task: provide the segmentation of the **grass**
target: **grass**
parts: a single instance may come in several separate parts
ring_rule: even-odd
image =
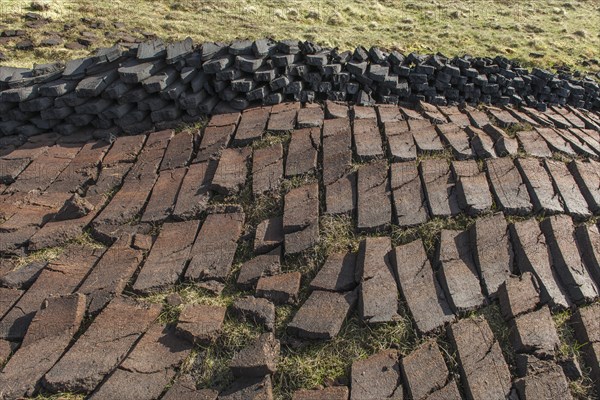
[[[201,116],[200,120],[193,123],[187,123],[180,125],[174,129],[175,134],[187,134],[193,137],[198,134],[203,133],[203,129],[208,125],[209,119],[205,116]]]
[[[460,377],[460,368],[458,363],[457,358],[456,352],[449,341],[446,336],[439,336],[437,342],[439,347],[448,368],[449,376],[450,379],[454,379],[460,391],[464,394],[464,390],[462,387]]]
[[[569,324],[572,314],[570,310],[564,310],[553,315],[553,320],[555,324],[560,341],[560,346],[558,350],[558,356],[564,358],[573,357],[578,358],[580,355],[580,350],[581,346],[576,342],[573,329]]]
[[[206,346],[200,346],[197,350],[196,362],[192,373],[196,379],[197,385],[202,388],[212,388],[223,389],[234,380],[229,368],[229,364],[235,353],[249,344],[262,333],[261,329],[251,324],[237,321],[232,319],[226,318],[223,326],[222,333],[217,341],[210,345]]]
[[[357,252],[361,238],[355,231],[353,218],[349,215],[325,215],[320,217],[320,250],[325,254],[330,254],[338,252],[344,252],[348,251]]]
[[[174,287],[169,290],[145,296],[139,298],[139,300],[150,303],[159,304],[163,304],[163,309],[159,317],[159,322],[165,324],[173,324],[177,322],[180,313],[183,309],[185,305],[194,304],[198,304],[227,307],[232,304],[236,296],[229,291],[225,291],[219,296],[214,296],[207,291],[194,285],[193,283],[184,283]],[[176,306],[169,305],[166,301],[168,297],[173,294],[178,294],[181,299],[181,304]]]
[[[417,239],[421,239],[428,255],[432,258],[438,244],[441,230],[465,230],[475,223],[475,219],[465,214],[460,214],[455,217],[447,218],[436,217],[431,219],[425,223],[414,227],[408,227],[404,228],[393,224],[391,234],[393,245],[399,245],[409,243]]]
[[[419,340],[406,311],[401,305],[400,319],[396,322],[372,326],[367,326],[361,322],[356,312],[345,322],[339,336],[329,341],[301,342],[287,335],[286,327],[309,294],[308,284],[328,255],[338,251],[357,251],[359,241],[365,236],[355,233],[352,216],[321,216],[320,221],[321,239],[316,246],[300,255],[284,258],[281,271],[301,271],[303,275],[299,304],[278,306],[275,330],[277,336],[283,343],[277,372],[273,378],[276,398],[289,399],[294,391],[300,388],[313,388],[331,381],[347,383],[352,362],[366,357],[384,349],[395,348],[407,355]],[[238,195],[214,199],[215,204],[240,204],[246,213],[245,231],[248,235],[238,246],[232,271],[221,296],[214,296],[190,283],[179,285],[168,291],[141,298],[145,301],[164,305],[159,321],[166,324],[174,324],[185,304],[207,304],[227,306],[245,293],[238,290],[235,284],[236,273],[242,263],[253,256],[251,233],[259,222],[266,218],[282,214],[281,197],[290,189],[315,180],[315,176],[305,176],[286,180],[277,196],[261,196],[255,200],[247,184]],[[262,329],[227,316],[223,328],[223,333],[215,343],[207,346],[197,346],[181,369],[193,375],[199,387],[225,388],[234,379],[229,370],[229,363],[233,355],[261,333]],[[179,294],[183,304],[175,306],[168,305],[165,298],[173,293]]]
[[[351,366],[354,361],[365,358],[382,350],[393,348],[398,350],[404,355],[409,353],[419,342],[409,320],[404,318],[399,321],[375,326],[367,326],[362,323],[357,316],[353,315],[344,324],[338,336],[329,341],[307,342],[300,346],[295,346],[294,341],[282,346],[282,353],[278,365],[278,370],[273,378],[276,398],[289,399],[294,391],[301,388],[314,388],[322,385],[327,382],[335,382],[347,384]],[[284,334],[283,341],[288,339]]]
[[[21,257],[15,259],[15,266],[18,268],[22,267],[33,262],[44,262],[57,260],[69,245],[77,244],[87,246],[94,248],[104,248],[105,246],[99,242],[93,239],[89,233],[85,232],[77,237],[66,242],[59,246],[40,249],[41,250],[34,251],[25,256]]]
[[[303,273],[299,305],[278,306],[275,331],[282,344],[281,356],[273,380],[276,399],[290,399],[294,391],[301,388],[314,388],[330,383],[348,384],[352,363],[385,349],[396,349],[404,356],[412,351],[427,338],[418,335],[405,305],[399,300],[399,321],[371,326],[362,323],[355,310],[345,322],[338,336],[328,341],[301,341],[287,335],[286,328],[300,306],[308,296],[308,284],[328,255],[335,252],[356,251],[361,240],[371,234],[357,233],[353,215],[328,216],[320,216],[320,240],[316,246],[298,256],[286,257],[282,266],[282,271],[297,270]],[[235,278],[241,264],[253,257],[252,237],[257,224],[267,218],[282,214],[282,196],[291,189],[319,179],[318,171],[311,175],[284,180],[280,192],[255,198],[251,190],[251,176],[239,194],[232,196],[215,196],[211,204],[236,204],[241,206],[246,214],[244,234],[238,246],[230,276],[221,295],[215,296],[191,283],[180,284],[164,292],[138,298],[144,301],[164,306],[158,322],[165,324],[175,324],[183,307],[188,304],[204,304],[228,307],[239,297],[248,294],[236,289]],[[229,364],[234,354],[262,333],[262,328],[238,320],[227,315],[222,334],[213,344],[195,347],[182,366],[180,371],[192,374],[200,388],[209,387],[223,390],[234,379],[229,369]],[[438,244],[440,232],[444,229],[467,230],[476,220],[463,214],[451,218],[435,218],[417,227],[403,228],[394,225],[386,234],[391,236],[394,246],[417,240],[422,240],[431,258]],[[508,339],[508,327],[502,318],[498,305],[495,303],[472,313],[485,316],[510,366],[514,369],[514,355]],[[569,314],[559,314],[554,317],[561,336],[561,355],[579,354],[568,327]],[[452,349],[441,332],[436,338],[441,347],[451,375],[458,382],[458,366]],[[582,399],[591,394],[589,377],[571,383],[572,392]],[[286,144],[290,136],[267,135],[253,145],[257,148],[279,142]],[[31,257],[50,258],[60,256],[61,247],[35,253]],[[168,305],[166,298],[176,292],[183,302],[179,305]],[[87,235],[83,235],[74,242],[100,246]],[[38,399],[77,399],[81,397],[69,395],[57,395]]]
[[[84,395],[68,393],[48,394],[41,393],[32,399],[37,400],[81,400],[86,399]]]
[[[502,316],[498,302],[487,306],[476,311],[475,314],[484,316],[501,348],[504,357],[512,372],[514,373],[515,361],[516,354],[515,353],[510,342],[509,332],[510,332],[509,326],[505,322]]]
[[[285,149],[291,138],[291,133],[287,132],[282,134],[280,133],[274,133],[267,130],[261,139],[261,140],[254,141],[252,144],[252,149],[260,149],[269,147],[276,144],[281,143]]]
[[[558,63],[595,72],[599,70],[598,59],[600,15],[598,1],[582,0],[570,3],[563,0],[522,0],[516,3],[505,0],[466,0],[459,2],[448,0],[415,3],[408,0],[306,0],[260,1],[240,0],[117,0],[109,2],[38,0],[49,4],[49,11],[38,11],[53,21],[41,28],[28,29],[23,15],[30,10],[30,0],[4,0],[1,5],[0,23],[11,29],[26,29],[28,37],[36,44],[50,32],[61,32],[65,37],[65,43],[76,41],[84,30],[99,38],[95,46],[107,46],[129,35],[140,39],[153,34],[168,40],[182,39],[189,35],[197,44],[206,41],[228,41],[238,38],[258,38],[272,36],[276,39],[294,37],[345,50],[360,45],[429,53],[441,52],[449,56],[467,53],[484,56],[501,55],[516,59],[528,66],[550,67]],[[0,49],[8,58],[7,65],[22,66],[84,56],[91,50],[69,50],[60,45],[52,48],[38,47],[31,51],[15,51],[16,39],[0,45]],[[82,17],[101,24],[102,29],[95,29],[83,22]],[[122,21],[122,27],[112,23]]]
[[[594,390],[594,385],[589,375],[589,371],[581,365],[581,351],[582,345],[576,341],[573,327],[569,324],[572,314],[572,310],[565,310],[560,312],[553,314],[553,319],[560,341],[560,345],[557,351],[557,359],[562,360],[576,359],[582,367],[583,375],[580,379],[570,381],[569,385],[574,398],[579,400],[590,399],[599,399]]]
[[[530,131],[534,129],[533,128],[530,124],[526,123],[519,123],[502,129],[512,138],[516,137],[518,132],[526,131]]]
[[[417,157],[417,162],[419,163],[424,160],[443,159],[449,162],[453,161],[455,159],[453,153],[451,146],[445,146],[443,151],[424,151],[419,153]]]

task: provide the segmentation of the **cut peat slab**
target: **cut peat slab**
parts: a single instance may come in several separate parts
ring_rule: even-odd
[[[476,266],[472,256],[468,231],[442,230],[438,252],[438,256],[439,268],[438,272],[441,282],[449,296],[448,299],[453,310],[456,313],[464,312],[476,309],[484,304],[485,298],[482,293]]]
[[[486,168],[496,200],[501,209],[507,214],[514,215],[526,215],[531,213],[533,209],[527,189],[527,188],[511,158],[505,157],[496,159],[486,160]]]
[[[394,277],[391,259],[391,240],[385,236],[375,238],[367,238],[361,241],[356,273],[356,280],[360,282],[359,314],[364,321],[368,323],[388,322],[398,318],[398,291]]]
[[[382,160],[373,163],[364,165],[359,168],[358,173],[358,229],[365,231],[374,231],[383,229],[391,224],[391,197],[390,186],[388,180],[388,163]],[[374,203],[379,206],[373,207]]]
[[[500,346],[486,320],[482,317],[466,318],[448,327],[448,335],[456,351],[463,385],[468,398],[473,400],[496,399],[505,399],[510,394],[511,386],[511,375],[507,364],[503,356]]]
[[[400,289],[416,324],[418,330],[424,334],[434,330],[453,320],[454,316],[443,291],[438,282],[420,239],[397,247],[394,252],[395,258],[395,269]]]
[[[428,219],[428,210],[427,203],[419,175],[418,169],[415,162],[404,162],[391,164],[391,187],[393,198],[394,211],[396,218],[396,223],[400,226],[413,226],[425,223]]]

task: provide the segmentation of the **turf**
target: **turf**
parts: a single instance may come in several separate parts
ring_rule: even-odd
[[[28,37],[37,45],[50,32],[57,32],[64,36],[65,43],[76,41],[84,31],[92,33],[98,40],[91,48],[80,50],[66,50],[63,45],[52,47],[39,47],[26,51],[15,50],[15,45],[20,39],[0,41],[0,50],[7,58],[5,65],[22,66],[83,56],[96,47],[111,45],[130,36],[140,39],[153,35],[170,40],[182,39],[189,35],[196,42],[268,37],[277,39],[292,38],[314,41],[323,45],[351,49],[358,45],[376,45],[384,48],[427,53],[438,52],[451,56],[467,53],[484,56],[502,55],[522,61],[524,65],[550,67],[559,64],[593,72],[600,71],[600,33],[600,4],[595,0],[578,0],[569,2],[564,0],[481,0],[414,2],[407,0],[360,1],[356,0],[283,0],[279,1],[257,0],[196,0],[166,1],[118,0],[107,2],[35,0],[49,5],[48,11],[36,11],[53,21],[39,29],[26,28],[24,14],[32,10],[29,0],[3,0],[0,4],[0,23],[6,29],[25,29]],[[94,29],[89,26],[99,21],[101,28]]]

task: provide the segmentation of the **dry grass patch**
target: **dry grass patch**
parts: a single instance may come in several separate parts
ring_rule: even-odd
[[[279,133],[275,133],[268,131],[266,131],[261,139],[253,142],[251,147],[254,149],[259,149],[269,147],[276,144],[281,143],[285,149],[287,145],[291,139],[291,132]]]
[[[360,240],[363,238],[355,232],[354,220],[351,215],[324,215],[320,217],[320,240],[319,247],[321,252],[328,255],[333,253],[350,251],[354,253],[358,251]]]
[[[19,268],[24,266],[33,262],[37,262],[52,261],[58,259],[68,246],[73,244],[77,244],[99,249],[107,247],[106,246],[92,238],[88,232],[84,232],[74,239],[70,240],[59,246],[46,248],[34,251],[25,256],[16,258],[16,267]]]
[[[338,336],[329,341],[309,341],[301,343],[287,337],[282,332],[282,354],[278,365],[278,369],[273,379],[277,398],[290,399],[293,392],[301,388],[314,388],[323,385],[328,382],[349,383],[350,371],[351,366],[354,361],[365,358],[382,350],[393,348],[398,350],[404,355],[412,351],[419,342],[411,325],[410,319],[404,318],[396,322],[371,326],[364,325],[355,314],[345,322]]]
[[[417,163],[418,163],[424,160],[433,159],[443,159],[449,162],[456,160],[455,159],[452,148],[448,146],[445,146],[443,151],[431,151],[419,152],[417,159]]]
[[[197,354],[191,372],[196,379],[197,384],[199,388],[213,388],[221,390],[233,381],[233,376],[230,371],[229,364],[235,353],[248,345],[263,332],[260,328],[248,323],[243,323],[227,317],[223,325],[222,333],[215,343],[207,346],[200,346],[196,348]]]
[[[428,255],[432,257],[436,250],[439,240],[441,231],[446,229],[453,230],[459,230],[463,231],[467,229],[475,223],[475,219],[464,214],[459,214],[458,216],[449,218],[443,218],[439,217],[431,219],[425,223],[414,227],[400,227],[396,225],[392,225],[392,231],[391,235],[394,246],[409,243],[417,239],[421,239]]]
[[[85,396],[80,394],[64,393],[52,394],[48,394],[42,393],[33,398],[35,400],[81,400],[85,399]]]
[[[565,310],[553,314],[553,319],[560,341],[560,345],[557,351],[557,355],[558,359],[566,360],[573,359],[577,361],[582,366],[583,375],[580,379],[569,381],[569,387],[574,398],[579,400],[590,399],[597,399],[599,398],[594,389],[594,383],[590,377],[590,371],[588,367],[582,364],[581,350],[583,345],[577,342],[573,328],[570,324],[572,314],[571,310]]]
[[[217,296],[204,289],[198,287],[193,283],[187,282],[175,286],[171,289],[165,291],[144,296],[137,296],[131,293],[138,301],[154,304],[163,304],[163,309],[159,317],[159,322],[165,324],[175,324],[181,312],[186,305],[197,304],[226,307],[232,304],[238,296],[238,292],[232,292],[228,284],[221,295]],[[174,294],[178,294],[181,299],[181,304],[176,306],[169,305],[166,301],[167,297]]]

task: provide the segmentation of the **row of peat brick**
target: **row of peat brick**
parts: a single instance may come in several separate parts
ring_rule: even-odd
[[[357,303],[361,319],[368,323],[390,322],[398,317],[398,295],[402,294],[419,332],[426,334],[437,329],[458,316],[489,303],[498,296],[499,289],[511,275],[529,272],[536,276],[539,281],[542,303],[550,305],[554,309],[562,309],[592,302],[598,298],[600,281],[600,234],[596,225],[581,225],[576,228],[568,215],[549,217],[540,224],[533,218],[508,224],[502,214],[479,218],[467,231],[442,230],[434,258],[430,260],[423,243],[418,240],[392,248],[389,237],[369,237],[362,242],[358,254],[348,253],[332,254],[309,286],[313,292],[288,329],[301,337],[327,339],[336,336],[346,316]],[[242,290],[256,289],[257,297],[266,295],[278,304],[296,302],[301,276],[295,272],[280,273],[281,250],[277,249],[263,255],[259,255],[242,265],[236,282]],[[282,296],[277,296],[267,290],[281,292]]]
[[[49,270],[45,271],[44,277],[40,283],[35,283],[36,287],[40,288],[51,287],[49,288],[56,287],[52,285],[56,285],[63,284],[69,285],[73,285],[77,279],[77,277],[81,277],[89,273],[82,269],[83,270],[77,270],[73,269],[73,270],[70,268],[75,268],[76,265],[83,264],[85,263],[80,262],[73,262],[72,264],[68,264],[66,267],[64,266],[61,267],[54,265]],[[34,290],[30,297],[28,297],[24,300],[23,304],[27,304],[31,305],[35,303],[36,299],[39,300],[44,298],[42,297],[35,297],[38,296],[43,296],[43,293],[35,293],[36,291]],[[316,309],[323,306],[320,303],[313,299],[312,303],[315,303],[310,307],[304,308],[304,304],[303,306],[304,310],[303,313],[307,314],[305,315],[310,315],[311,317],[315,315],[310,313],[312,309],[312,313]],[[257,295],[265,295],[266,293],[270,293],[265,296],[278,296],[276,297],[270,297],[273,299],[279,298],[279,294],[280,290],[274,290],[270,289],[266,292],[263,287],[263,292],[261,293],[257,292]],[[544,258],[543,251],[539,252],[539,253],[534,251],[532,255],[527,256],[531,259],[534,259],[536,264],[540,262],[539,260],[543,260]],[[551,280],[545,280],[541,277],[547,277],[547,275],[545,275],[541,272],[535,272],[538,274],[540,281],[545,281],[544,286],[545,290],[549,290],[546,288],[551,286],[550,285]],[[66,274],[71,274],[72,271],[73,273],[73,281],[69,283],[64,281],[60,281],[60,276]],[[296,322],[291,324],[292,326],[293,327],[289,329],[297,329],[296,333],[297,332],[301,332],[302,327],[301,323],[300,325],[301,320],[299,316],[297,321]],[[306,227],[306,221],[305,223],[303,218],[300,222],[296,222],[288,224],[293,229],[298,226],[302,227]],[[165,137],[169,137],[170,133],[164,133],[160,135],[157,135],[155,139],[150,139],[148,143],[150,144],[158,142],[160,140],[155,140],[157,139],[164,136]],[[139,174],[138,172],[137,176],[145,176],[144,171],[148,171],[140,167],[138,168]],[[372,269],[371,271],[367,271],[367,274],[376,275],[374,276],[376,279],[378,274],[375,270],[375,273]],[[163,139],[163,144],[158,147],[162,149],[163,152],[166,146],[167,148],[166,142],[165,144]],[[302,187],[297,189],[300,193],[304,192],[306,188]],[[104,279],[93,279],[96,281],[100,282],[104,282],[106,280]],[[325,300],[324,303],[326,304],[333,303],[333,301],[329,301]],[[106,262],[107,266],[108,264],[111,259],[107,257]],[[146,157],[150,157],[149,155],[142,157],[142,162]],[[326,295],[320,295],[320,296],[326,298],[324,299],[328,299]],[[154,146],[150,146],[148,152],[153,148],[154,148]],[[539,240],[540,235],[537,235],[536,240]],[[337,318],[336,320],[331,323],[333,324],[337,323]],[[158,165],[155,165],[154,169],[158,169]],[[27,309],[21,305],[19,305],[19,308],[23,307],[23,309]],[[158,154],[163,154],[158,151],[154,156]],[[294,215],[292,215],[292,219],[293,218],[297,217]],[[539,257],[537,256],[541,257],[540,259],[534,258],[535,257]],[[291,202],[287,201],[285,203],[289,204]],[[56,274],[51,274],[51,272],[56,272]],[[369,280],[371,279],[371,276],[368,276]],[[452,255],[450,255],[450,259],[452,259]],[[337,296],[335,297],[339,298],[342,296]],[[195,228],[191,227],[192,231]],[[561,274],[560,279],[562,279],[562,275]],[[143,163],[139,164],[143,166]],[[289,233],[294,233],[295,231],[291,232]],[[548,257],[547,253],[545,257]],[[50,282],[54,281],[54,283],[50,283]],[[60,268],[65,268],[67,269],[62,269]],[[68,293],[69,289],[67,289]],[[344,301],[346,300],[344,297]],[[305,331],[309,331],[307,330],[305,329]],[[161,257],[156,256],[159,258]],[[330,298],[333,297],[332,295]],[[298,313],[301,315],[303,314]],[[424,251],[423,254],[425,254]],[[29,293],[29,291],[26,292]],[[156,174],[152,175],[153,176]],[[194,221],[189,221],[192,222]],[[192,225],[194,224],[189,224]],[[197,225],[196,228],[197,230]],[[366,247],[366,242],[365,245]],[[570,260],[570,255],[569,258]],[[576,268],[577,270],[577,265]],[[96,269],[95,267],[94,270]],[[367,275],[362,275],[365,276]],[[58,289],[61,290],[63,289]],[[108,292],[111,293],[113,292]],[[561,303],[556,303],[559,304]]]
[[[42,385],[46,390],[92,393],[91,398],[127,397],[133,388],[137,399],[151,399],[160,395],[176,374],[176,369],[190,353],[192,343],[208,343],[217,339],[221,332],[226,309],[216,306],[192,305],[184,307],[175,329],[151,323],[159,314],[158,306],[143,306],[122,298],[115,299],[105,308],[66,353],[62,355],[80,324],[85,310],[86,295],[76,294],[48,298],[36,314],[21,344],[0,374],[0,386],[5,399],[34,394]],[[500,305],[510,327],[510,343],[516,353],[517,377],[511,384],[511,375],[497,340],[485,319],[469,317],[448,325],[447,333],[454,348],[463,390],[468,399],[502,399],[509,395],[513,384],[521,399],[571,399],[565,374],[572,379],[578,378],[580,371],[575,361],[557,358],[559,341],[548,306],[540,306],[539,290],[530,274],[526,273],[520,278],[510,278],[500,290]],[[462,399],[457,385],[435,340],[428,340],[404,358],[395,350],[386,350],[364,359],[353,361],[350,377],[350,399],[403,397],[423,399]],[[237,353],[229,363],[236,379],[218,398],[273,398],[270,375],[275,372],[279,354],[279,342],[269,333],[261,336]],[[597,376],[598,371],[594,367],[598,309],[596,304],[578,309],[573,318],[573,325],[584,350],[585,362],[592,362],[592,375]],[[177,395],[217,399],[217,391],[201,388],[197,393],[193,379],[183,374],[163,396],[169,400]],[[319,390],[301,390],[294,394],[294,399],[348,399],[349,390],[345,387],[330,387]],[[102,352],[91,353],[92,348]]]
[[[508,223],[502,214],[478,218],[468,231],[442,230],[434,261],[430,261],[420,240],[392,249],[390,239],[385,237],[365,239],[358,254],[332,254],[310,286],[314,291],[290,326],[290,331],[306,338],[332,338],[337,334],[345,318],[359,300],[359,314],[364,321],[374,323],[392,321],[398,316],[398,287],[405,299],[419,331],[425,333],[436,329],[463,313],[479,308],[496,297],[499,288],[512,273],[531,272],[539,279],[543,302],[559,309],[594,301],[599,296],[600,272],[600,234],[596,225],[575,225],[567,215],[548,217],[539,224],[533,219]],[[237,213],[209,215],[196,236],[198,221],[165,223],[133,287],[137,292],[148,293],[163,290],[183,279],[198,281],[200,286],[215,293],[220,293],[230,272],[241,227]],[[271,218],[259,224],[254,241],[255,257],[242,264],[237,279],[239,290],[255,290],[256,297],[264,297],[276,304],[296,303],[301,285],[301,273],[281,271],[282,245],[286,249],[304,244],[303,251],[318,243],[318,223],[309,221],[303,230],[286,234],[286,216]],[[310,237],[311,241],[303,242],[304,237]],[[303,194],[305,187],[296,189]]]
[[[122,224],[142,213],[141,222],[157,222],[168,218],[187,219],[204,211],[213,191],[228,195],[238,193],[246,183],[250,163],[254,196],[267,192],[278,192],[283,178],[305,175],[320,170],[325,194],[325,212],[331,214],[357,211],[359,229],[371,230],[381,228],[393,222],[401,226],[410,226],[426,222],[429,218],[452,216],[462,212],[475,215],[488,211],[494,206],[508,214],[553,213],[565,212],[577,218],[586,218],[599,210],[597,162],[573,159],[568,166],[556,160],[530,158],[513,161],[506,157],[486,160],[487,179],[474,160],[454,161],[450,167],[444,159],[425,159],[418,165],[413,161],[394,162],[389,169],[383,160],[360,166],[356,174],[351,164],[356,156],[351,148],[376,158],[383,155],[375,108],[354,108],[354,135],[348,118],[325,119],[320,107],[298,109],[299,103],[275,106],[272,110],[260,108],[240,114],[224,114],[213,118],[200,136],[165,131],[151,134],[146,144],[144,135],[119,138],[111,146],[101,141],[83,145],[59,139],[51,135],[42,135],[14,149],[8,148],[0,158],[3,182],[11,184],[3,189],[4,203],[23,204],[6,208],[2,226],[7,250],[19,249],[74,191],[84,192],[94,211],[76,220],[47,222],[45,231],[30,242],[32,250],[47,247],[57,232],[85,227],[92,221],[99,237],[115,239]],[[288,148],[279,143],[251,150],[247,145],[261,138],[265,129],[275,132],[292,131]],[[438,142],[438,150],[444,149],[433,129],[453,124],[431,125],[424,119],[411,119],[427,125],[412,136]],[[522,144],[532,155],[549,156],[552,152],[535,152],[547,144],[538,135],[533,146]],[[378,107],[379,121],[386,121],[385,112],[393,111],[402,118],[409,115],[407,110]],[[328,114],[348,116],[348,108],[329,102]],[[106,208],[102,209],[106,195],[124,183]],[[369,205],[374,201],[389,206],[374,208]],[[541,127],[537,132],[555,132],[560,131]],[[403,121],[383,122],[384,129],[388,123],[407,124]],[[567,154],[567,143],[563,143],[562,153]],[[71,141],[90,139],[84,135]],[[32,219],[30,210],[39,207]],[[20,218],[24,207],[27,218]],[[395,136],[389,136],[387,142],[391,144]],[[536,131],[529,131],[528,136],[537,135]],[[519,132],[519,138],[525,137],[525,132]],[[54,193],[52,201],[47,193]],[[292,227],[287,230],[303,230]]]
[[[34,284],[14,306],[20,311],[32,309],[21,318],[30,320],[22,332],[22,344],[1,341],[5,354],[14,353],[0,374],[0,384],[6,399],[35,393],[42,386],[48,390],[93,393],[91,398],[111,398],[125,396],[136,386],[136,398],[155,398],[161,394],[176,374],[176,369],[189,354],[193,343],[210,343],[219,337],[226,311],[222,306],[185,305],[175,329],[153,323],[161,311],[157,305],[144,306],[120,297],[113,287],[106,286],[90,291],[90,283],[108,282],[98,278],[97,269],[113,269],[124,260],[108,256],[110,252],[121,258],[124,249],[136,250],[128,237],[107,250],[99,260],[101,251],[78,245],[73,246],[49,268],[44,269]],[[513,384],[522,399],[544,398],[559,399],[570,398],[564,370],[569,378],[577,379],[578,369],[573,360],[557,358],[558,339],[549,309],[543,299],[546,286],[536,271],[523,273],[521,277],[509,277],[498,289],[501,310],[510,327],[510,343],[516,354],[517,377]],[[409,398],[461,398],[437,344],[429,340],[402,359],[396,350],[387,350],[363,360],[353,362],[350,383],[350,399],[361,399],[372,395],[399,398],[406,392]],[[463,389],[469,399],[505,398],[511,391],[511,375],[497,340],[485,319],[468,317],[448,325],[447,332],[456,354]],[[254,398],[259,395],[272,398],[270,374],[276,370],[278,341],[266,333],[238,353],[231,361],[232,372],[238,379],[220,394],[221,398]],[[573,325],[587,364],[592,366],[593,378],[599,375],[595,367],[599,309],[595,304],[578,308],[573,316]],[[318,326],[324,312],[337,309],[325,327],[343,322],[334,299],[332,291],[314,291],[287,328],[292,332],[298,331],[298,320],[314,317],[311,327]],[[369,279],[379,279],[381,273],[374,270],[382,263],[375,254],[389,249],[389,238],[371,238],[364,241],[358,259]],[[296,399],[325,398],[348,398],[348,388],[333,387],[314,391],[302,390],[295,394]],[[97,317],[70,348],[63,354],[81,324],[86,309],[97,303],[98,298],[105,300]],[[72,274],[78,269],[94,266],[92,272],[73,295],[58,275]],[[196,386],[185,375],[164,395],[193,394]],[[235,313],[248,317],[257,314],[246,307],[248,299],[239,299],[232,307]],[[50,293],[63,295],[42,300],[42,308],[32,307],[34,299],[44,299]],[[217,392],[204,388],[198,395],[216,398]],[[413,251],[410,244],[396,248],[395,252]],[[426,288],[413,286],[413,294]],[[306,308],[312,308],[312,315],[307,315]],[[403,271],[409,275],[415,275],[415,271]]]
[[[438,104],[478,103],[519,104],[545,109],[548,103],[592,109],[598,108],[599,85],[592,79],[577,80],[566,71],[558,75],[538,69],[530,72],[503,58],[492,59],[467,57],[450,60],[438,54],[427,57],[413,53],[406,57],[397,52],[388,54],[377,48],[368,51],[360,47],[353,53],[322,48],[314,43],[287,41],[276,42],[268,39],[254,41],[237,41],[231,44],[207,43],[194,50],[191,39],[167,44],[157,38],[125,51],[117,46],[99,50],[90,57],[68,61],[64,66],[60,63],[37,65],[32,69],[0,67],[0,108],[2,112],[0,131],[2,135],[32,135],[52,131],[67,135],[94,128],[101,136],[106,129],[116,134],[147,131],[173,123],[194,121],[200,114],[246,109],[252,104],[278,104],[288,100],[311,102],[318,99],[352,100],[361,105],[373,105],[373,97],[382,103],[427,101]]]

